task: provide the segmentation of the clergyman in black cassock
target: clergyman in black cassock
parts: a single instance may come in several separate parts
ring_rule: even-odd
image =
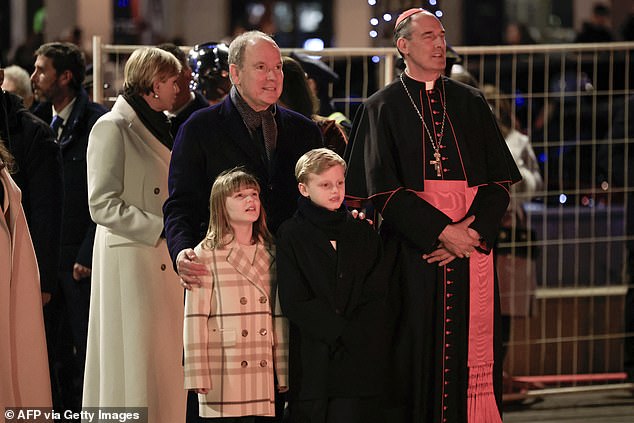
[[[522,179],[487,104],[479,91],[443,76],[446,47],[443,27],[434,15],[421,9],[409,9],[398,18],[395,30],[396,44],[407,65],[405,72],[393,82],[369,98],[357,113],[346,157],[349,163],[347,182],[348,205],[368,198],[382,218],[381,231],[386,256],[394,258],[394,279],[389,292],[393,329],[391,397],[389,401],[394,422],[500,422],[501,378],[501,346],[499,334],[499,301],[491,251],[501,219],[509,201],[509,185]]]

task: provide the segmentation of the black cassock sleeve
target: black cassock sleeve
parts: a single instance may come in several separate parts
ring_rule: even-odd
[[[357,206],[365,199],[370,199],[376,210],[380,213],[391,230],[424,252],[431,252],[437,244],[437,238],[445,227],[452,222],[449,217],[421,198],[415,193],[424,190],[422,175],[422,143],[410,141],[421,137],[421,129],[412,123],[411,111],[401,106],[408,103],[399,86],[391,85],[367,101],[356,114],[346,157],[348,161],[347,184],[348,203]],[[470,226],[482,235],[484,251],[488,251],[496,236],[498,224],[508,204],[509,198],[508,185],[520,179],[519,173],[484,99],[478,91],[456,86],[451,81],[445,81],[452,106],[451,115],[465,117],[456,121],[455,129],[469,185],[478,187],[478,193],[466,216],[475,215],[476,221]]]

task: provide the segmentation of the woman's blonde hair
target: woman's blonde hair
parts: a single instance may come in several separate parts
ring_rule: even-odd
[[[333,166],[339,165],[343,167],[344,171],[346,170],[346,163],[337,153],[327,148],[317,148],[309,151],[299,158],[296,164],[295,171],[296,180],[300,183],[306,183],[310,174],[319,175]]]
[[[209,201],[210,207],[210,216],[208,230],[205,238],[202,243],[202,247],[206,249],[213,249],[221,247],[232,241],[234,237],[233,229],[230,223],[228,213],[226,207],[226,199],[233,194],[238,191],[245,188],[253,188],[260,194],[260,186],[255,176],[247,172],[241,167],[238,167],[222,172],[216,179],[212,187]],[[271,243],[273,239],[266,225],[266,218],[264,209],[261,205],[259,217],[253,225],[252,241],[255,242],[260,238],[267,242]]]
[[[124,72],[124,84],[123,89],[125,94],[130,95],[138,94],[136,95],[150,94],[153,90],[153,84],[157,81],[163,82],[179,73],[182,66],[176,57],[170,53],[161,49],[154,47],[144,47],[134,51],[128,59],[125,65]]]

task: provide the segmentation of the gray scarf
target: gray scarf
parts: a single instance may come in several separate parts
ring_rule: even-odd
[[[256,134],[261,126],[267,157],[270,161],[276,147],[277,131],[277,126],[274,117],[276,110],[276,105],[273,105],[267,109],[261,112],[254,111],[246,102],[239,93],[234,85],[230,91],[230,98],[241,116],[252,137]]]

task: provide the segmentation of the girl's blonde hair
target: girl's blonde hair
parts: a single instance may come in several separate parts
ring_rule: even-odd
[[[233,194],[238,191],[245,188],[253,188],[260,194],[260,186],[255,176],[247,172],[241,167],[238,167],[222,172],[216,179],[212,187],[209,201],[210,207],[210,216],[208,230],[205,238],[202,243],[202,247],[206,249],[215,249],[226,245],[232,241],[234,237],[233,229],[230,223],[228,213],[226,207],[226,199]],[[264,209],[261,204],[260,211],[260,215],[253,225],[252,241],[255,242],[260,238],[267,242],[272,243],[273,238],[267,228],[266,223],[266,218]]]
[[[161,49],[154,47],[143,47],[134,51],[126,62],[124,70],[124,93],[128,95],[136,95],[150,94],[153,90],[153,84],[158,81],[163,82],[172,77],[180,73],[182,66],[176,57],[170,53]]]

